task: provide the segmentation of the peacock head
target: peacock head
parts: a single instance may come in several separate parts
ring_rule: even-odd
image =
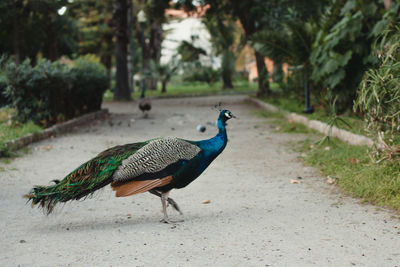
[[[233,115],[231,111],[227,110],[221,110],[220,113],[218,120],[222,121],[223,125],[226,125],[226,121],[227,121],[232,118],[236,118],[237,117]]]

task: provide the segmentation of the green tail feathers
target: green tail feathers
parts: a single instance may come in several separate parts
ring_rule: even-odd
[[[32,206],[37,205],[45,210],[49,214],[51,213],[58,202],[66,202],[72,200],[77,200],[91,195],[97,190],[112,182],[112,175],[124,159],[127,158],[147,143],[145,142],[142,143],[136,143],[113,147],[101,153],[94,158],[83,164],[69,174],[62,180],[53,180],[54,185],[46,186],[36,186],[26,195],[23,197],[28,198],[28,202],[32,200]]]

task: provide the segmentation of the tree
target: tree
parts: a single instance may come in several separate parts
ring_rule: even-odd
[[[128,34],[128,10],[129,6],[128,0],[114,0],[114,12],[113,16],[114,24],[114,31],[116,39],[116,85],[114,93],[114,100],[131,100],[130,91],[128,78],[127,57],[127,51],[129,43]]]
[[[144,56],[144,69],[147,70],[149,69],[149,64],[150,60],[156,61],[157,65],[160,61],[161,55],[161,46],[163,39],[163,35],[162,24],[166,22],[165,14],[165,10],[170,6],[169,1],[161,0],[151,0],[147,1],[143,0],[134,0],[134,7],[133,11],[134,15],[135,35],[137,39],[138,43],[141,43],[142,36],[146,41],[143,48],[144,48],[143,54]],[[139,13],[140,9],[144,10],[147,20],[145,23],[143,32],[137,20],[137,14]],[[147,78],[145,82],[146,84],[146,88],[156,90],[157,81],[152,78]]]
[[[114,31],[112,27],[113,5],[113,0],[105,0],[101,1],[91,0],[75,0],[72,8],[70,9],[73,17],[75,18],[79,27],[79,54],[95,54],[99,56],[101,62],[106,68],[109,79],[111,82],[111,77],[112,59],[115,53],[115,47],[113,38],[114,36]]]
[[[356,95],[356,91],[359,84],[365,71],[372,62],[370,57],[371,47],[375,37],[373,29],[381,17],[384,7],[380,1],[354,0],[349,0],[338,3],[333,0],[322,18],[321,29],[317,32],[316,39],[313,45],[313,50],[310,58],[313,70],[312,75],[313,80],[321,83],[327,89],[331,90],[334,95],[338,97],[337,102],[340,113],[346,110],[353,106],[353,101]]]
[[[170,62],[166,64],[158,64],[154,61],[151,60],[149,63],[149,69],[145,74],[145,76],[154,78],[156,80],[160,81],[162,85],[161,93],[166,93],[166,86],[172,77],[177,71],[179,66],[173,60]]]
[[[189,42],[183,39],[177,49],[177,53],[181,56],[180,60],[187,63],[191,62],[195,62],[199,61],[200,55],[206,55],[206,51],[203,49],[199,47],[194,46],[194,44]],[[193,36],[192,39],[193,41]]]
[[[246,41],[250,41],[253,34],[257,32],[261,26],[260,22],[263,15],[260,11],[260,7],[264,1],[262,0],[249,0],[245,1],[239,0],[230,0],[232,1],[224,0],[204,0],[203,3],[208,5],[211,7],[207,10],[207,14],[210,16],[217,14],[222,11],[226,13],[231,15],[231,20],[238,18],[241,24],[244,31],[244,36]],[[263,55],[256,51],[254,52],[258,74],[258,89],[257,96],[265,96],[270,94],[270,91],[268,77],[268,71],[265,64]]]
[[[212,16],[208,15],[203,18],[203,22],[207,28],[210,34],[213,47],[217,55],[222,55],[221,71],[224,89],[233,88],[232,77],[234,71],[235,57],[234,53],[235,31],[236,29],[235,24],[222,10]]]
[[[72,18],[68,16],[68,11],[64,16],[57,13],[63,7],[70,7],[74,5],[65,0],[58,1],[12,0],[6,0],[0,2],[0,12],[2,15],[0,21],[0,52],[13,55],[16,62],[20,62],[26,58],[30,58],[32,64],[36,64],[36,58],[39,53],[45,57],[54,60],[58,59],[60,55],[71,55],[77,52],[77,28]]]

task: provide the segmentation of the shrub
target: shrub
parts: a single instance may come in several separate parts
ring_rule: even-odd
[[[54,103],[53,98],[59,98],[54,94],[57,92],[65,91],[64,87],[66,83],[61,72],[63,71],[61,65],[52,65],[49,61],[41,60],[38,63],[37,67],[32,67],[29,60],[25,60],[24,62],[18,65],[11,61],[7,62],[4,68],[4,72],[7,78],[6,96],[11,100],[11,105],[16,111],[13,118],[24,123],[29,120],[33,120],[36,124],[46,125],[53,121],[50,110],[50,104]]]
[[[71,109],[75,113],[71,115],[77,115],[81,113],[92,112],[101,108],[102,96],[108,87],[109,83],[105,68],[103,65],[86,57],[81,57],[74,61],[72,67],[69,71],[70,82],[71,86],[69,98]]]
[[[212,84],[216,82],[220,79],[221,75],[219,71],[215,70],[211,67],[200,66],[196,66],[192,69],[185,70],[185,74],[184,75],[183,80],[187,82],[205,82],[209,84]]]
[[[5,94],[5,90],[7,86],[7,84],[4,77],[0,76],[0,108],[9,104],[9,100],[6,98]]]
[[[356,94],[356,89],[362,78],[364,72],[371,62],[369,58],[374,37],[371,33],[374,26],[381,17],[381,9],[383,9],[383,5],[377,1],[355,0],[347,1],[332,1],[330,6],[322,17],[320,24],[320,29],[317,33],[310,59],[313,68],[312,79],[318,83],[322,83],[324,87],[330,89],[334,94],[338,96],[338,107],[339,111],[344,111],[350,107]]]
[[[56,62],[54,64],[47,60],[39,60],[36,66],[32,67],[29,60],[25,60],[22,64],[18,65],[11,61],[7,62],[4,67],[4,73],[6,77],[7,86],[5,90],[6,96],[11,101],[11,105],[16,111],[14,115],[14,119],[23,122],[31,120],[40,125],[47,126],[84,113],[100,109],[103,92],[108,88],[108,81],[105,69],[98,63],[92,62],[84,58],[79,58],[70,66]]]
[[[358,96],[355,102],[354,108],[362,112],[365,116],[368,129],[380,147],[372,152],[379,159],[397,159],[400,164],[400,64],[400,27],[396,27],[387,30],[382,34],[380,43],[377,47],[378,58],[379,62],[377,66],[366,71],[362,82],[360,86]],[[395,25],[399,24],[394,23],[389,26]]]

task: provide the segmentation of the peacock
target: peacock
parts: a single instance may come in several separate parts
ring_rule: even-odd
[[[32,202],[32,206],[39,205],[47,214],[51,213],[57,203],[80,199],[90,196],[97,190],[109,184],[115,192],[116,197],[124,197],[146,192],[156,195],[161,199],[163,214],[162,222],[172,223],[167,214],[167,202],[182,215],[180,208],[174,200],[168,197],[169,193],[172,189],[179,189],[185,187],[197,178],[224,149],[227,143],[226,122],[232,118],[237,118],[228,110],[221,110],[217,121],[218,133],[213,138],[199,141],[192,141],[173,137],[155,139],[113,147],[102,152],[92,159],[83,164],[70,173],[63,180],[53,180],[54,184],[47,186],[35,186],[25,197]]]
[[[140,98],[138,108],[144,113],[144,117],[147,118],[148,114],[147,112],[151,110],[152,106],[151,107],[151,103],[149,99],[145,97],[145,91],[146,91],[144,82],[142,79],[142,89]]]
[[[141,111],[146,115],[143,116],[147,117],[147,113],[146,112],[150,111],[152,107],[151,104],[150,100],[146,98],[145,99],[144,97],[139,100],[139,104],[138,106]]]

